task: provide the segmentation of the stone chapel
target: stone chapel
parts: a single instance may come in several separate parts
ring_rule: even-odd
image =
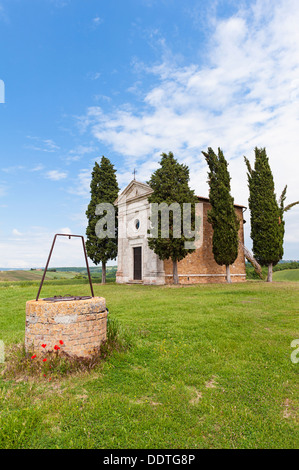
[[[148,246],[148,236],[150,209],[148,198],[152,191],[149,185],[139,182],[134,179],[121,193],[114,204],[118,207],[118,266],[116,277],[116,283],[129,283],[163,285],[172,283],[172,260],[161,260]],[[197,211],[201,218],[200,231],[195,251],[178,262],[179,284],[210,283],[226,282],[225,266],[220,266],[215,262],[212,250],[212,238],[213,230],[207,219],[207,214],[211,207],[208,198],[198,197]],[[240,220],[239,237],[240,243],[238,257],[230,269],[232,282],[240,282],[246,280],[244,248],[244,235],[243,226],[245,222],[243,218],[244,206],[235,204],[235,210]]]

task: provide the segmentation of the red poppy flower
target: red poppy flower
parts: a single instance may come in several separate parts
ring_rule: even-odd
[[[32,359],[36,358],[36,354],[35,353],[32,357],[31,355],[31,359]]]
[[[44,357],[43,362],[46,362],[47,360],[47,358],[45,358]]]
[[[59,342],[62,346],[64,344],[62,340],[59,341]]]
[[[46,344],[44,344],[40,345],[44,348],[46,347]]]
[[[61,348],[57,345],[55,345],[54,348],[54,350],[58,350]]]

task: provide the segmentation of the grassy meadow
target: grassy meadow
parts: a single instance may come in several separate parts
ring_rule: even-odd
[[[31,271],[23,270],[18,270],[14,271],[0,271],[0,282],[21,281],[19,282],[26,281],[41,281],[43,273],[43,271],[35,270]],[[57,279],[70,279],[75,278],[79,274],[76,272],[54,272],[48,271],[46,274],[46,280]]]
[[[121,449],[264,448],[298,448],[298,375],[299,365],[291,362],[291,342],[299,337],[298,324],[299,283],[286,281],[269,284],[257,280],[239,284],[174,287],[142,286],[138,285],[94,284],[95,295],[106,297],[110,318],[119,324],[119,334],[130,347],[125,351],[115,352],[104,362],[92,371],[58,378],[28,377],[24,374],[9,378],[0,376],[0,448],[84,448]],[[0,283],[0,339],[5,342],[6,364],[0,364],[0,375],[14,355],[14,351],[24,340],[26,301],[35,298],[39,283],[12,283]],[[46,282],[40,297],[68,294],[89,295],[89,284],[67,280],[62,284]]]
[[[296,269],[292,270],[288,270],[278,271],[273,273],[273,279],[276,281],[285,281],[290,282],[288,281],[294,282],[299,281],[299,269]]]

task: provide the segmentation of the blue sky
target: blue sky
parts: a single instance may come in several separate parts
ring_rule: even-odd
[[[254,146],[266,147],[279,196],[284,186],[288,184],[287,202],[298,200],[299,94],[299,4],[297,0],[256,1],[214,0],[109,0],[0,0],[0,79],[5,85],[5,102],[0,104],[0,267],[29,268],[35,266],[44,266],[54,233],[85,234],[86,225],[85,212],[89,199],[90,176],[95,161],[105,154],[115,166],[120,187],[124,188],[131,180],[133,169],[137,169],[137,180],[146,181],[157,167],[161,152],[173,151],[178,160],[189,165],[192,187],[198,195],[208,196],[207,166],[200,152],[209,146],[222,149],[229,163],[233,196],[236,203],[248,205],[248,192],[244,154],[253,162]],[[299,259],[299,211],[297,207],[286,214],[285,259]],[[73,241],[61,241],[53,257],[52,266],[84,265],[80,247]],[[249,212],[246,211],[246,244],[251,249]]]

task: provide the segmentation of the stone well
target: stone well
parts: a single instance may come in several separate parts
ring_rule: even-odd
[[[26,302],[25,350],[34,352],[38,354],[45,351],[52,351],[55,345],[59,346],[61,351],[65,352],[72,356],[89,357],[95,348],[98,348],[107,337],[107,312],[105,299],[101,297],[92,297],[87,299],[64,301],[31,300]],[[46,344],[45,349],[40,345]],[[63,341],[63,345],[59,344],[59,341]]]

